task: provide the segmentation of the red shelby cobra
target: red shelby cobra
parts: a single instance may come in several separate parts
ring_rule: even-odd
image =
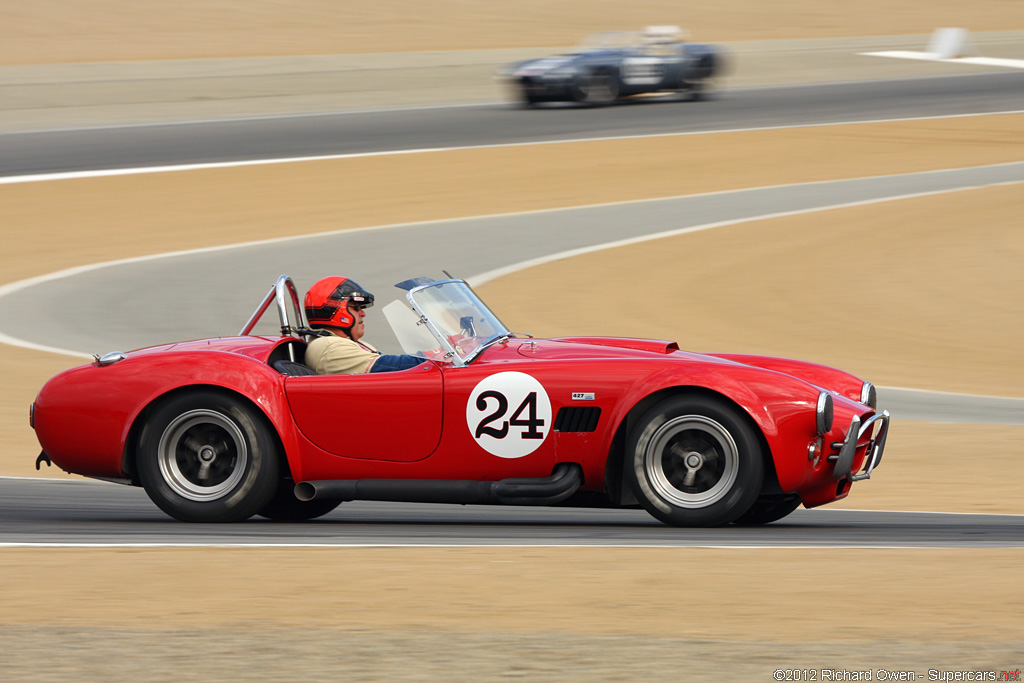
[[[238,336],[177,343],[104,356],[51,378],[31,407],[31,421],[44,451],[36,462],[49,460],[71,473],[141,486],[168,515],[184,521],[229,522],[253,516],[293,520],[318,518],[346,500],[369,500],[521,505],[640,506],[667,525],[769,524],[802,505],[812,508],[847,496],[853,482],[868,478],[882,458],[890,414],[876,411],[875,387],[841,371],[805,362],[757,356],[689,353],[669,341],[589,337],[538,339],[510,333],[463,280],[418,278],[398,284],[406,294],[383,309],[405,351],[430,359],[413,368],[391,373],[319,376],[302,364],[308,331],[292,279],[282,275]],[[281,320],[281,335],[257,336],[250,332],[275,300]]]

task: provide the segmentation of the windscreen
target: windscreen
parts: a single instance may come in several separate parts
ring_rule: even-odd
[[[507,334],[508,330],[485,306],[464,282],[448,282],[418,290],[413,299],[425,315],[444,337],[477,338],[483,341],[501,334]]]
[[[440,345],[425,325],[419,324],[419,316],[401,301],[396,300],[383,307],[382,311],[403,350],[406,354],[423,357],[428,357],[428,351],[438,348]]]

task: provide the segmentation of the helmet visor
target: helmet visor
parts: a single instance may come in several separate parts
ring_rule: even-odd
[[[373,294],[366,291],[352,280],[347,280],[334,291],[330,298],[337,301],[347,301],[350,308],[357,310],[361,310],[373,306],[374,302],[374,298]]]

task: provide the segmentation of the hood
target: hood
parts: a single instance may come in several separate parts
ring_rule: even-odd
[[[556,56],[533,59],[515,63],[500,70],[498,74],[515,78],[532,77],[563,71],[569,74],[584,66],[594,63],[601,64],[611,63],[625,56],[622,50],[600,48]]]
[[[513,76],[517,77],[530,76],[537,76],[561,68],[571,67],[578,55],[563,55],[563,56],[539,58],[517,63],[508,68],[508,73]]]
[[[672,341],[636,338],[588,337],[564,337],[547,339],[514,340],[509,346],[517,346],[519,355],[530,358],[552,360],[624,359],[645,360],[696,361],[708,364],[737,365],[730,361],[680,350],[678,344]]]
[[[538,359],[558,360],[619,358],[624,359],[651,360],[660,359],[672,362],[697,363],[705,367],[724,366],[745,367],[787,377],[816,390],[826,389],[859,404],[864,381],[849,373],[827,366],[799,360],[744,354],[713,354],[697,353],[680,350],[677,342],[649,339],[586,337],[564,337],[559,338],[518,341],[519,356]]]

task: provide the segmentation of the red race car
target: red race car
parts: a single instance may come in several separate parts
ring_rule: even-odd
[[[868,478],[881,461],[890,420],[888,412],[877,412],[875,387],[844,372],[805,362],[758,356],[690,353],[665,340],[585,337],[538,339],[509,332],[463,280],[418,278],[398,284],[406,294],[383,309],[405,351],[429,359],[404,371],[357,375],[317,375],[303,364],[308,330],[292,279],[282,275],[238,336],[177,343],[104,356],[51,378],[31,406],[31,421],[43,450],[36,462],[51,461],[68,472],[140,486],[169,515],[183,521],[230,522],[257,516],[298,521],[322,516],[344,501],[367,500],[519,505],[640,506],[667,525],[769,524],[803,505],[812,508],[847,496],[853,482]],[[281,333],[263,336],[251,334],[258,320],[276,301]]]

